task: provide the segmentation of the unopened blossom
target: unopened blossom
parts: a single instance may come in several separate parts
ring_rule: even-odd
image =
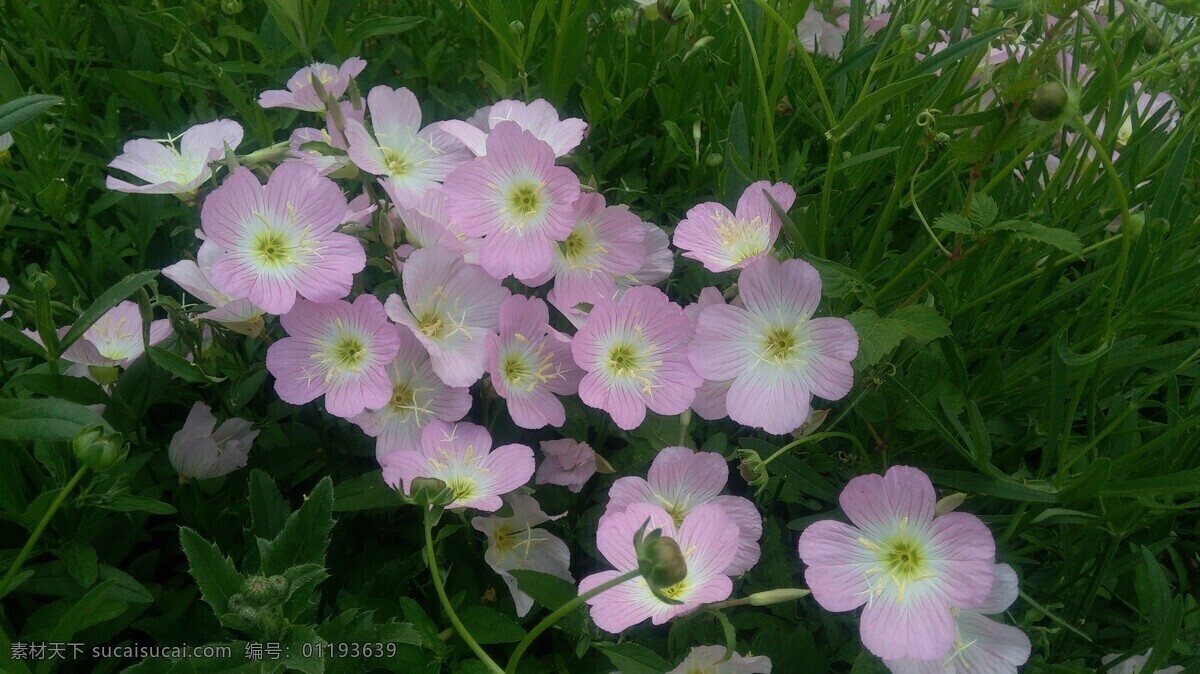
[[[697,452],[681,446],[663,448],[655,458],[645,479],[635,476],[628,476],[617,479],[610,488],[606,514],[624,510],[637,502],[660,506],[670,515],[678,527],[695,508],[708,504],[720,506],[739,529],[735,555],[721,572],[730,576],[740,575],[750,570],[757,562],[760,556],[759,540],[762,534],[762,518],[753,502],[743,497],[720,494],[728,481],[728,466],[723,456],[710,452]]]
[[[683,581],[659,590],[663,596],[683,603],[670,605],[654,595],[645,578],[639,577],[624,582],[588,600],[592,621],[602,630],[616,634],[649,618],[654,625],[661,625],[678,615],[688,612],[704,604],[725,600],[732,593],[732,582],[723,570],[729,566],[737,550],[738,527],[720,506],[712,504],[698,506],[689,513],[678,528],[671,514],[658,506],[636,503],[621,511],[606,513],[598,524],[597,549],[616,570],[595,573],[582,579],[578,588],[581,595],[638,567],[637,552],[632,539],[648,520],[645,532],[661,529],[663,537],[675,540],[685,559],[687,574]]]
[[[535,429],[548,425],[561,426],[565,421],[565,409],[558,397],[576,393],[582,373],[573,362],[569,342],[550,328],[548,308],[541,299],[512,294],[500,307],[498,333],[486,335],[487,368],[493,388],[507,403],[509,413],[514,423],[522,428]]]
[[[170,463],[183,479],[207,479],[223,476],[246,465],[248,453],[260,431],[252,430],[252,422],[238,418],[230,418],[217,427],[216,420],[207,404],[197,401],[193,406],[181,430],[172,437],[168,449]]]
[[[726,399],[730,419],[777,434],[789,433],[799,427],[809,415],[812,395],[835,401],[845,396],[853,385],[853,372],[850,363],[858,352],[858,336],[849,322],[841,318],[813,318],[821,298],[821,279],[815,268],[801,260],[777,261],[769,256],[751,263],[741,272],[738,282],[740,305],[711,305],[701,311],[694,336],[687,349],[690,361],[702,378],[713,381],[732,381]]]
[[[10,290],[10,282],[5,278],[0,276],[0,296],[8,294]],[[9,311],[0,315],[0,319],[7,319],[13,315],[13,311]],[[3,305],[3,299],[0,297],[0,305]]]
[[[298,300],[292,310],[280,317],[280,322],[289,336],[269,346],[266,359],[268,369],[275,379],[275,390],[283,401],[296,405],[302,405],[324,395],[326,409],[335,416],[350,418],[368,409],[380,409],[393,398],[393,386],[386,369],[399,351],[400,340],[395,326],[388,322],[382,305],[375,296],[363,294],[352,303],[340,300],[324,303]]]
[[[692,649],[681,663],[666,674],[771,674],[773,665],[767,656],[745,656],[735,651],[726,660],[726,647],[711,645],[709,646],[698,646]]]
[[[1150,657],[1153,649],[1148,649],[1145,654],[1128,657],[1121,661],[1121,654],[1110,654],[1103,657],[1101,662],[1106,665],[1114,662],[1118,663],[1105,670],[1109,674],[1151,674],[1143,669],[1145,664]],[[1172,666],[1157,670],[1152,674],[1178,674],[1184,671],[1184,666]]]
[[[415,451],[419,449],[422,428],[433,420],[453,422],[462,418],[471,409],[470,391],[464,387],[451,387],[442,382],[433,371],[428,354],[417,338],[406,327],[398,326],[399,350],[386,369],[392,385],[392,396],[385,405],[365,411],[349,419],[370,436],[376,438],[376,457],[381,460],[385,455],[398,451]]]
[[[480,378],[485,370],[487,355],[487,335],[497,330],[500,305],[511,293],[478,266],[467,264],[460,256],[440,246],[417,249],[408,259],[403,268],[402,283],[405,296],[391,295],[386,302],[388,317],[410,330],[429,352],[434,372],[448,385],[460,387],[470,386]]]
[[[837,58],[842,50],[845,36],[849,29],[849,14],[841,14],[832,22],[828,21],[814,3],[810,3],[804,17],[796,28],[797,35],[801,42],[810,52],[822,54],[831,58]]]
[[[145,184],[134,184],[112,176],[106,178],[106,188],[115,191],[148,194],[173,194],[185,199],[195,195],[199,187],[213,175],[209,164],[224,157],[226,149],[235,150],[243,138],[243,128],[232,120],[217,120],[212,122],[191,127],[179,137],[166,140],[136,139],[124,143],[122,154],[113,159],[109,167],[126,172],[140,179]],[[174,147],[177,139],[179,148]]]
[[[661,415],[680,414],[692,404],[696,389],[703,381],[690,365],[683,349],[690,336],[690,325],[684,312],[660,290],[649,285],[628,289],[619,300],[599,302],[591,311],[586,324],[572,339],[572,351],[575,363],[587,372],[580,383],[579,394],[585,404],[608,412],[620,428],[631,431],[644,421],[647,408]]]
[[[320,175],[326,176],[346,167],[351,163],[346,151],[350,148],[345,134],[339,129],[331,114],[326,112],[326,127],[322,129],[307,127],[298,128],[293,131],[289,140],[288,161],[305,163],[318,170]],[[344,124],[351,121],[361,124],[364,119],[364,110],[353,106],[350,102],[345,101],[338,103]],[[320,143],[343,152],[331,155],[327,149],[303,148],[308,143]]]
[[[487,154],[461,165],[446,179],[445,188],[450,218],[464,235],[483,238],[478,261],[492,276],[502,279],[511,275],[523,281],[535,278],[549,270],[554,258],[555,242],[565,241],[573,230],[572,207],[580,192],[579,180],[571,169],[554,165],[555,157],[551,148],[515,123],[506,121],[497,125],[487,137]]]
[[[488,154],[487,135],[499,124],[506,121],[512,121],[551,147],[556,156],[562,157],[580,144],[588,126],[583,120],[576,118],[560,119],[557,110],[544,99],[538,99],[529,104],[513,100],[504,100],[479,111],[468,121],[451,120],[440,123],[442,129],[458,138],[478,157]]]
[[[354,274],[365,268],[365,252],[359,239],[336,231],[349,211],[347,202],[337,184],[303,163],[285,163],[276,168],[264,187],[249,170],[241,166],[205,200],[201,213],[202,232],[222,249],[222,254],[213,262],[209,277],[216,290],[232,297],[246,298],[269,314],[285,314],[291,309],[297,295],[314,302],[328,302],[346,297],[350,290]]]
[[[143,339],[143,321],[138,305],[131,301],[124,301],[108,311],[77,340],[60,355],[63,359],[80,365],[129,367],[145,350]],[[168,319],[152,320],[149,330],[149,342],[153,347],[173,333]],[[27,333],[40,344],[42,340],[34,333]],[[65,334],[70,328],[61,328],[59,337]]]
[[[994,566],[995,576],[990,593],[981,606],[974,609],[952,609],[956,631],[955,643],[949,653],[932,660],[885,660],[885,664],[893,674],[1016,674],[1031,654],[1031,642],[1023,632],[1015,627],[998,622],[986,616],[1003,614],[1018,598],[1018,579],[1012,568],[1004,563]]]
[[[593,193],[582,193],[573,205],[573,227],[566,239],[555,244],[553,260],[549,269],[543,274],[528,281],[530,286],[538,286],[553,277],[556,300],[572,306],[581,302],[594,303],[615,297],[619,288],[613,276],[633,274],[638,271],[646,259],[644,223],[624,206],[606,206],[603,196]]]
[[[597,471],[597,456],[594,450],[586,443],[564,438],[540,442],[540,448],[544,456],[538,468],[535,479],[535,484],[552,484],[565,486],[574,493],[578,493],[586,483]]]
[[[546,515],[533,497],[518,493],[511,493],[503,498],[513,511],[511,516],[474,517],[471,521],[473,528],[487,535],[488,546],[483,559],[504,581],[512,595],[518,617],[526,615],[534,603],[533,598],[519,589],[518,582],[510,572],[514,570],[531,571],[548,574],[575,583],[570,571],[570,554],[568,546],[559,538],[538,526],[560,518],[566,513],[555,516]]]
[[[364,171],[381,177],[379,181],[395,204],[408,206],[416,204],[425,192],[440,185],[453,170],[472,156],[462,143],[435,125],[421,127],[422,112],[415,96],[408,88],[391,89],[385,86],[376,86],[368,94],[367,103],[373,134],[355,120],[346,120],[346,133],[349,143],[349,155],[354,164]]]
[[[771,206],[766,194],[773,198],[783,212],[789,211],[795,200],[795,190],[787,184],[759,181],[746,188],[739,200],[735,214],[718,202],[706,202],[693,207],[675,229],[673,244],[684,251],[683,256],[701,261],[710,272],[720,272],[742,267],[769,254],[782,228],[782,221]]]
[[[446,508],[468,507],[492,513],[502,506],[501,496],[521,487],[533,476],[535,466],[532,448],[519,444],[510,444],[492,449],[492,438],[484,427],[469,423],[452,424],[442,421],[432,421],[422,429],[420,451],[402,451],[389,454],[382,459],[383,477],[388,484],[409,494],[412,480],[418,477],[439,479],[447,485],[453,499]]]
[[[732,380],[716,381],[706,379],[697,390],[695,399],[690,408],[703,419],[710,420],[718,420],[728,416],[726,400]],[[701,290],[697,302],[684,307],[685,313],[691,322],[693,334],[701,312],[708,306],[727,304],[720,290],[710,286]]]
[[[350,57],[340,67],[322,63],[314,63],[297,71],[288,81],[286,90],[268,90],[259,95],[259,103],[262,108],[282,107],[311,112],[320,112],[325,110],[325,105],[311,82],[314,76],[333,100],[340,98],[348,89],[352,80],[365,68],[367,62],[357,57]]]
[[[162,269],[162,273],[192,295],[214,308],[199,315],[195,318],[213,321],[240,333],[255,336],[261,333],[263,326],[262,311],[248,299],[231,297],[217,290],[210,280],[211,267],[221,255],[221,249],[213,242],[205,241],[197,252],[197,261],[183,260]]]
[[[872,474],[853,478],[841,492],[839,502],[851,524],[830,519],[816,522],[805,529],[799,539],[798,554],[807,566],[804,577],[818,604],[832,612],[852,611],[864,605],[860,628],[862,642],[869,651],[886,660],[932,660],[948,656],[956,642],[955,610],[983,608],[993,586],[995,546],[991,532],[975,515],[955,511],[935,517],[936,495],[928,476],[913,467],[894,466],[883,476]]]

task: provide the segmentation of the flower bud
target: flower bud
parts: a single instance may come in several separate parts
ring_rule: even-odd
[[[1035,90],[1029,102],[1029,111],[1034,118],[1040,121],[1050,121],[1056,119],[1063,114],[1067,107],[1068,99],[1068,93],[1062,84],[1054,81],[1041,83]]]
[[[755,606],[763,606],[800,599],[811,594],[811,590],[794,588],[787,588],[759,592],[752,594],[747,597],[749,604]]]
[[[48,293],[56,287],[56,281],[50,274],[38,271],[31,276],[30,287],[35,293]]]
[[[453,495],[445,482],[436,478],[418,477],[413,479],[410,485],[410,497],[415,504],[426,506],[431,505],[446,506],[453,501]]]
[[[687,567],[685,558],[677,542],[670,538],[659,536],[645,545],[642,552],[649,563],[649,571],[645,575],[647,582],[652,588],[659,589],[669,588],[683,581],[687,576]]]
[[[287,579],[280,575],[267,577],[261,576],[253,576],[246,579],[244,583],[240,594],[245,604],[252,606],[264,606],[280,602],[285,599],[289,585]]]
[[[709,153],[705,159],[706,166],[713,168],[719,167],[723,162],[723,155],[719,153]]]
[[[1162,47],[1162,35],[1156,26],[1150,25],[1147,28],[1142,44],[1142,48],[1145,53],[1153,55],[1158,53]]]
[[[77,459],[86,466],[99,473],[106,472],[121,462],[127,454],[127,448],[124,444],[120,433],[106,431],[103,426],[93,426],[82,429],[75,437],[73,441],[73,451]]]
[[[515,20],[510,22],[508,27],[511,34],[516,35],[520,35],[524,33],[526,28],[524,23],[519,20]]]
[[[221,11],[228,16],[235,16],[241,13],[243,9],[243,3],[239,0],[221,0]]]
[[[693,17],[689,0],[657,0],[657,8],[662,19],[671,26],[685,20]]]
[[[919,34],[917,26],[907,23],[900,26],[900,34],[903,39],[910,42],[916,40]]]
[[[613,11],[611,15],[612,21],[616,23],[624,23],[630,21],[633,16],[633,11],[631,7],[623,6]]]
[[[736,453],[741,460],[739,467],[739,473],[742,477],[749,485],[760,489],[768,483],[769,479],[769,475],[758,453],[753,450],[741,449]]]

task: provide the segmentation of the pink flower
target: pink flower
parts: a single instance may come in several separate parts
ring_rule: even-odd
[[[472,264],[478,264],[478,251],[481,240],[468,238],[454,227],[447,214],[446,198],[444,188],[429,189],[416,203],[407,207],[397,206],[390,215],[392,225],[402,232],[410,248],[425,248],[433,246],[442,246],[463,256],[465,261]],[[404,257],[412,253],[409,249]]]
[[[513,274],[520,280],[533,279],[549,270],[554,258],[554,242],[567,240],[573,229],[572,205],[579,196],[579,180],[570,169],[554,165],[554,154],[550,147],[513,122],[501,122],[487,137],[487,154],[460,166],[445,180],[449,217],[464,235],[484,238],[479,264],[490,274],[501,279]]]
[[[836,23],[829,23],[814,4],[809,5],[804,17],[796,29],[797,36],[810,52],[822,54],[831,58],[837,58],[842,50],[845,36],[849,28],[849,15],[843,14],[836,19]]]
[[[400,340],[395,327],[387,321],[382,304],[373,296],[363,294],[352,303],[340,300],[321,304],[300,300],[291,311],[279,318],[289,336],[272,344],[267,353],[267,368],[275,378],[275,390],[283,401],[301,406],[324,394],[326,409],[333,415],[348,418],[355,416],[366,408],[377,409],[385,406],[393,397],[393,387],[386,368],[398,353]]]
[[[579,493],[586,482],[597,472],[597,457],[595,452],[588,444],[570,439],[559,439],[550,441],[541,441],[540,447],[545,456],[538,468],[535,480],[535,484],[552,484],[565,486],[574,493]]]
[[[858,337],[850,323],[842,318],[812,318],[821,298],[821,281],[817,270],[802,260],[777,261],[767,256],[749,265],[739,276],[739,300],[745,306],[713,305],[701,310],[695,334],[688,348],[688,356],[699,375],[710,381],[732,381],[726,401],[731,420],[776,434],[787,434],[800,426],[809,415],[812,394],[834,401],[846,395],[854,383],[851,363],[858,351]]]
[[[562,540],[537,526],[561,518],[565,513],[552,517],[543,512],[535,499],[521,493],[513,493],[503,497],[513,511],[511,516],[474,517],[471,521],[472,527],[488,536],[488,547],[484,556],[485,561],[504,581],[512,595],[518,616],[526,616],[533,604],[533,598],[519,589],[517,581],[509,571],[526,570],[548,574],[573,583],[574,579],[570,572],[570,551]]]
[[[4,277],[0,277],[0,296],[8,294],[10,290],[10,283]],[[6,319],[12,316],[14,312],[10,311],[0,315],[0,319]],[[0,305],[4,302],[0,299]]]
[[[209,320],[224,325],[237,332],[256,337],[263,329],[262,311],[246,298],[233,298],[217,290],[210,279],[212,265],[221,257],[221,249],[213,242],[205,241],[197,252],[197,261],[183,260],[163,269],[161,273],[214,309],[200,314],[196,318]]]
[[[656,284],[668,278],[673,269],[674,255],[670,248],[670,241],[665,231],[659,227],[650,223],[642,222],[645,233],[644,241],[645,251],[645,260],[639,269],[629,279],[617,278],[618,285],[628,287],[635,285],[651,285]]]
[[[393,89],[378,85],[369,92],[367,100],[374,136],[359,123],[352,120],[346,120],[346,133],[349,143],[349,156],[361,170],[384,177],[379,181],[396,204],[407,206],[415,204],[426,191],[436,187],[459,165],[471,158],[470,152],[456,139],[435,125],[420,128],[422,114],[415,96],[408,88]]]
[[[1013,604],[1018,596],[1018,579],[1012,567],[998,563],[994,568],[995,576],[990,593],[981,606],[975,609],[953,610],[957,635],[954,646],[949,653],[932,660],[886,660],[885,664],[893,674],[1017,674],[1019,667],[1027,661],[1031,653],[1030,639],[1016,627],[1002,624],[984,616],[1001,614]]]
[[[376,438],[376,456],[378,460],[394,451],[415,451],[419,449],[422,428],[433,420],[458,421],[471,409],[471,397],[468,388],[455,388],[445,385],[434,373],[428,355],[418,340],[406,327],[396,327],[400,348],[386,370],[392,385],[392,398],[384,405],[361,413],[349,419],[370,436]]]
[[[928,660],[944,657],[954,646],[956,632],[952,609],[976,609],[983,606],[993,585],[995,545],[990,531],[976,516],[956,511],[935,517],[936,494],[928,477],[916,468],[895,465],[883,476],[871,474],[853,478],[841,493],[839,503],[852,525],[833,520],[818,521],[804,530],[799,541],[799,556],[807,566],[805,577],[816,601],[828,611],[851,611],[866,604],[861,617],[861,637],[865,647],[880,658]]]
[[[624,206],[606,207],[602,195],[584,192],[573,204],[574,225],[571,233],[553,248],[554,255],[550,268],[543,274],[528,281],[529,286],[539,285],[554,277],[554,289],[557,300],[572,306],[581,302],[593,303],[615,297],[618,290],[614,275],[630,275],[638,271],[646,259],[644,223]]]
[[[1148,649],[1144,654],[1130,657],[1120,660],[1121,654],[1110,654],[1103,657],[1101,662],[1106,665],[1119,660],[1118,664],[1106,670],[1108,674],[1149,674],[1142,671],[1151,654],[1153,649]],[[1158,670],[1153,674],[1178,674],[1184,671],[1184,666],[1173,666]]]
[[[575,362],[587,372],[580,383],[579,396],[588,405],[608,412],[620,428],[630,430],[639,426],[645,417],[647,407],[659,414],[668,415],[680,414],[692,403],[696,389],[703,381],[692,368],[682,350],[690,336],[689,323],[681,308],[669,300],[662,291],[650,286],[630,288],[619,300],[599,302],[591,311],[587,323],[572,340],[572,351]]]
[[[193,406],[181,430],[172,437],[168,450],[170,463],[183,479],[207,479],[223,476],[246,465],[248,453],[260,431],[252,430],[251,422],[238,418],[230,418],[214,429],[216,420],[208,406],[198,400]]]
[[[487,431],[478,425],[467,423],[450,424],[443,421],[432,421],[422,431],[420,450],[395,452],[387,455],[381,461],[385,481],[394,488],[402,489],[407,496],[413,479],[419,477],[442,479],[453,494],[453,500],[446,508],[468,507],[490,512],[498,510],[503,505],[500,497],[524,485],[534,473],[533,450],[523,444],[509,444],[491,450],[492,440]]]
[[[548,425],[561,426],[565,421],[565,409],[556,395],[573,395],[577,390],[582,374],[572,360],[569,341],[551,333],[548,310],[543,300],[513,294],[505,300],[499,309],[499,334],[486,335],[487,368],[494,389],[507,403],[512,421],[522,428],[535,429]]]
[[[302,149],[305,144],[311,142],[323,143],[335,149],[344,151],[348,149],[348,142],[344,134],[338,130],[332,116],[326,112],[326,129],[320,129],[308,127],[298,128],[293,131],[289,140],[289,150],[288,157],[285,161],[305,163],[313,167],[323,176],[327,176],[350,165],[350,158],[345,154],[328,154],[316,149]],[[353,121],[361,124],[364,118],[364,112],[361,108],[357,109],[349,102],[344,101],[338,104],[346,123]]]
[[[410,330],[429,352],[434,372],[449,386],[469,387],[483,375],[487,357],[486,336],[497,329],[500,304],[509,296],[509,291],[479,267],[465,263],[461,257],[442,247],[436,246],[415,251],[404,265],[403,276],[404,301],[397,295],[391,295],[385,303],[389,317]]]
[[[322,112],[326,107],[312,85],[312,77],[315,75],[329,95],[336,101],[346,92],[352,79],[358,75],[366,66],[366,62],[358,57],[350,57],[339,67],[323,63],[314,63],[299,70],[289,79],[286,90],[271,90],[263,92],[259,98],[259,105],[264,108],[282,107],[311,112]]]
[[[782,221],[774,212],[765,194],[769,194],[785,213],[795,201],[795,191],[788,184],[760,181],[748,186],[739,200],[735,214],[719,203],[713,202],[702,203],[689,210],[685,219],[679,222],[674,234],[674,245],[685,251],[682,255],[701,261],[710,272],[720,272],[743,267],[756,260],[769,254],[782,226]]]
[[[203,233],[222,248],[222,254],[212,265],[210,279],[217,290],[232,297],[244,297],[268,313],[283,314],[291,310],[297,294],[316,303],[341,299],[349,293],[354,274],[365,267],[365,253],[359,239],[333,231],[344,221],[349,204],[336,184],[307,165],[287,162],[276,168],[265,187],[244,166],[239,168],[205,200],[201,214]]]
[[[762,534],[762,519],[753,503],[746,498],[729,495],[720,495],[728,480],[728,467],[725,460],[720,454],[708,452],[696,452],[686,447],[676,446],[662,449],[655,458],[649,470],[648,480],[633,476],[621,477],[610,488],[605,514],[621,511],[638,502],[663,507],[678,527],[695,508],[708,504],[720,506],[739,529],[736,553],[722,573],[731,576],[743,575],[756,564],[760,556],[759,539]]]
[[[667,604],[654,596],[644,578],[636,578],[620,584],[588,600],[592,619],[601,630],[618,633],[649,618],[657,626],[704,604],[727,599],[732,591],[732,581],[722,572],[732,560],[737,548],[738,528],[719,505],[702,505],[691,511],[678,529],[670,513],[656,506],[637,503],[620,512],[610,512],[603,516],[598,524],[597,549],[616,570],[596,573],[581,579],[578,592],[582,594],[627,572],[638,568],[637,555],[633,542],[634,534],[649,520],[647,532],[660,528],[664,537],[674,539],[683,553],[687,568],[686,579],[659,592],[683,604]]]
[[[697,389],[696,396],[691,406],[693,411],[706,420],[718,420],[728,416],[726,400],[732,381],[719,381],[705,380],[703,384]],[[716,305],[725,305],[725,301],[721,292],[716,287],[706,287],[701,291],[697,302],[684,307],[685,313],[688,317],[694,333],[700,314],[705,307]]]
[[[570,118],[560,121],[557,110],[543,98],[528,104],[513,100],[504,100],[479,111],[468,121],[451,120],[440,123],[442,129],[459,139],[477,156],[485,156],[489,150],[486,144],[488,133],[504,121],[512,121],[551,147],[557,157],[562,157],[580,144],[588,126],[582,119]]]
[[[744,656],[735,651],[726,659],[726,647],[714,646],[699,646],[692,649],[681,663],[666,674],[770,674],[772,670],[771,660],[765,656]]]
[[[131,301],[124,301],[108,311],[74,343],[62,353],[62,359],[83,365],[127,367],[144,353],[142,317],[137,304]],[[172,334],[172,329],[167,319],[152,321],[149,332],[150,345],[156,345]],[[42,340],[36,334],[26,332],[40,344]],[[61,328],[59,337],[65,334],[70,328]]]
[[[183,198],[194,196],[200,186],[213,175],[209,164],[222,158],[227,145],[231,150],[238,148],[243,136],[242,127],[234,121],[217,120],[212,122],[191,127],[178,138],[180,145],[178,151],[173,145],[175,139],[160,141],[145,139],[134,139],[124,144],[123,153],[110,162],[109,167],[130,173],[147,184],[136,185],[111,176],[106,177],[106,188],[116,191],[147,194],[173,194]]]

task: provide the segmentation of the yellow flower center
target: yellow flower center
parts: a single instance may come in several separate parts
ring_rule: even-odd
[[[402,177],[408,173],[412,168],[412,164],[406,157],[402,156],[390,148],[381,148],[385,166],[389,173],[393,177]]]
[[[542,185],[534,183],[522,183],[512,188],[508,194],[507,207],[512,213],[523,218],[527,218],[536,214],[541,208],[543,201],[541,191]]]
[[[290,245],[282,233],[272,229],[268,229],[255,234],[251,249],[260,265],[271,268],[280,268],[290,264],[295,260],[294,247]]]

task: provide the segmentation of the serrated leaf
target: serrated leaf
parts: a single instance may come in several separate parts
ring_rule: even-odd
[[[251,531],[255,537],[272,541],[279,534],[291,513],[290,508],[280,493],[273,480],[263,470],[253,469],[248,480],[248,490],[251,514]]]
[[[860,340],[858,357],[853,361],[854,368],[861,369],[873,365],[893,350],[907,337],[912,337],[924,343],[950,334],[948,320],[938,314],[934,309],[923,306],[910,306],[899,309],[887,318],[881,318],[874,311],[863,309],[850,314],[847,318],[855,328]]]
[[[993,223],[996,219],[999,213],[999,208],[995,201],[988,195],[980,192],[975,194],[972,199],[969,215],[970,222],[979,228],[985,228]]]
[[[931,307],[916,305],[899,308],[887,319],[893,321],[905,335],[924,342],[950,335],[950,322]]]
[[[965,234],[969,234],[973,233],[971,221],[961,215],[954,213],[945,213],[936,218],[933,224],[934,228]]]
[[[332,516],[333,494],[332,482],[327,475],[306,498],[304,504],[290,516],[277,537],[270,541],[260,540],[259,545],[263,575],[275,575],[284,573],[290,567],[310,563],[323,565],[330,532],[334,522]]]
[[[1007,220],[992,226],[993,230],[1013,232],[1017,238],[1045,243],[1075,256],[1082,257],[1083,253],[1082,243],[1078,236],[1072,232],[1059,228],[1054,228],[1027,221],[1015,220]]]
[[[189,361],[183,357],[157,346],[151,346],[148,351],[151,360],[160,367],[188,382],[195,383],[208,383],[211,379],[194,363]],[[221,381],[223,378],[216,378],[211,381]]]
[[[243,583],[243,578],[237,571],[231,559],[222,555],[216,545],[205,540],[195,531],[187,527],[180,527],[180,540],[183,551],[189,562],[189,571],[198,584],[203,600],[210,606],[218,617],[226,613],[229,598],[240,591]]]

